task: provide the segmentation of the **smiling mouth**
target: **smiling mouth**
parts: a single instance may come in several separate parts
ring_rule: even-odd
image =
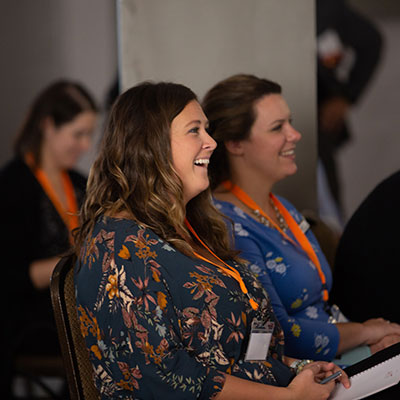
[[[194,161],[194,165],[199,166],[207,166],[209,164],[210,160],[208,159],[198,159]]]
[[[290,150],[283,151],[279,154],[282,156],[294,156],[295,154],[295,149],[292,149]]]

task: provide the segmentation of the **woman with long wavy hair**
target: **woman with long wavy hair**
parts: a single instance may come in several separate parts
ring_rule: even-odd
[[[236,252],[231,250],[224,221],[211,203],[207,167],[216,143],[207,133],[207,120],[193,92],[184,86],[171,83],[142,83],[119,96],[112,109],[99,155],[91,170],[87,190],[87,197],[81,211],[81,226],[76,235],[78,259],[75,270],[77,304],[81,327],[95,373],[96,384],[103,398],[182,399],[241,399],[245,398],[304,399],[326,399],[333,388],[333,382],[323,385],[318,383],[322,377],[338,370],[333,364],[296,362],[298,377],[289,366],[293,361],[284,357],[282,331],[271,309],[268,298],[256,279],[243,265]],[[257,333],[261,335],[262,347],[250,343]],[[348,386],[348,379],[344,376],[343,383]]]

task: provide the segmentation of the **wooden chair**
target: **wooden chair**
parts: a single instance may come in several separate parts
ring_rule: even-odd
[[[99,393],[94,384],[93,375],[93,369],[89,359],[89,354],[80,330],[75,297],[74,276],[74,266],[76,257],[72,255],[63,258],[59,261],[53,272],[50,286],[51,296],[60,345],[68,382],[71,400],[85,400],[100,399]]]
[[[336,252],[339,242],[340,238],[340,234],[336,232],[320,219],[318,215],[314,212],[310,210],[303,210],[302,214],[306,219],[310,225],[312,231],[317,239],[324,254],[330,266],[332,271],[334,270],[334,264]]]

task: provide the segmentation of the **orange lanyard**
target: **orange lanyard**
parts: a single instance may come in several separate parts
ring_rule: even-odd
[[[63,189],[65,193],[67,202],[67,209],[65,209],[59,198],[53,188],[45,172],[40,168],[34,166],[33,159],[28,154],[25,160],[30,167],[34,175],[57,211],[70,232],[79,226],[78,211],[78,206],[72,182],[67,172],[63,171],[61,175],[63,185]],[[72,243],[72,238],[70,234],[70,239]]]
[[[258,211],[261,215],[269,221],[273,227],[277,229],[285,239],[295,245],[299,245],[316,267],[323,287],[323,298],[326,302],[329,297],[326,282],[326,278],[323,272],[318,258],[307,237],[288,210],[284,206],[271,192],[269,195],[272,201],[282,215],[298,243],[296,243],[268,216],[257,204],[253,199],[249,196],[238,186],[233,184],[229,181],[226,181],[221,184],[234,195],[239,200],[248,207],[254,211]]]
[[[210,263],[214,265],[218,268],[222,270],[229,276],[237,281],[242,291],[248,298],[251,306],[253,310],[257,310],[259,306],[249,294],[246,286],[238,271],[218,257],[199,237],[187,219],[185,219],[185,223],[190,231],[204,248],[212,255],[224,265],[228,268],[226,268],[214,262],[193,251],[194,255],[198,258],[206,262]]]

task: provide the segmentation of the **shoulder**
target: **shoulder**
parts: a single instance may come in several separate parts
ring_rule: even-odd
[[[274,195],[294,218],[298,224],[299,223],[305,218],[303,216],[291,202],[285,198],[278,195]]]
[[[75,188],[76,187],[85,189],[87,181],[87,177],[85,176],[81,173],[75,170],[68,170],[68,174]]]
[[[6,183],[12,183],[17,181],[21,179],[25,180],[32,179],[33,176],[29,168],[21,159],[17,158],[13,158],[13,159],[7,162],[0,170],[0,180],[1,184]]]
[[[400,200],[400,171],[397,172],[388,177],[381,182],[372,190],[355,211],[350,218],[343,233],[341,242],[343,242],[343,238],[354,234],[366,236],[373,230],[389,229],[391,233],[395,233],[396,225],[395,221],[400,221],[400,215],[398,212],[398,207]],[[377,236],[371,235],[371,239]],[[384,216],[390,216],[386,219]]]
[[[242,209],[227,201],[225,201],[219,200],[214,197],[213,198],[213,202],[216,208],[225,215],[235,221],[239,219],[245,220],[249,218],[246,214]]]
[[[101,217],[97,222],[93,231],[91,239],[87,242],[93,247],[97,248],[96,253],[99,254],[103,253],[113,258],[116,264],[137,263],[146,263],[152,259],[158,258],[162,253],[171,251],[176,252],[168,243],[164,241],[150,229],[143,226],[132,220],[120,218]],[[102,256],[97,259],[102,259]]]
[[[397,171],[385,179],[376,186],[373,190],[368,197],[394,196],[400,197],[400,171]]]
[[[381,220],[383,206],[385,210],[385,214],[393,210],[394,215],[399,215],[397,211],[400,200],[400,171],[397,172],[388,177],[381,182],[371,191],[358,208],[353,215],[351,219],[355,217],[358,218],[361,216],[369,219],[376,215]]]
[[[115,238],[118,238],[118,240],[124,242],[133,239],[143,241],[147,238],[159,241],[161,239],[151,230],[143,226],[136,222],[136,221],[124,218],[117,218],[102,216],[97,221],[94,228],[93,232],[93,236],[97,235],[101,232],[111,234],[109,233],[113,233]]]
[[[287,199],[279,195],[275,194],[274,194],[277,199],[290,211],[294,210],[295,211],[299,213],[295,206]]]
[[[8,207],[17,208],[22,206],[26,207],[30,207],[36,204],[36,200],[40,193],[40,186],[29,168],[22,160],[15,158],[2,167],[0,171],[0,189],[2,193],[1,200],[3,207],[6,203]]]

